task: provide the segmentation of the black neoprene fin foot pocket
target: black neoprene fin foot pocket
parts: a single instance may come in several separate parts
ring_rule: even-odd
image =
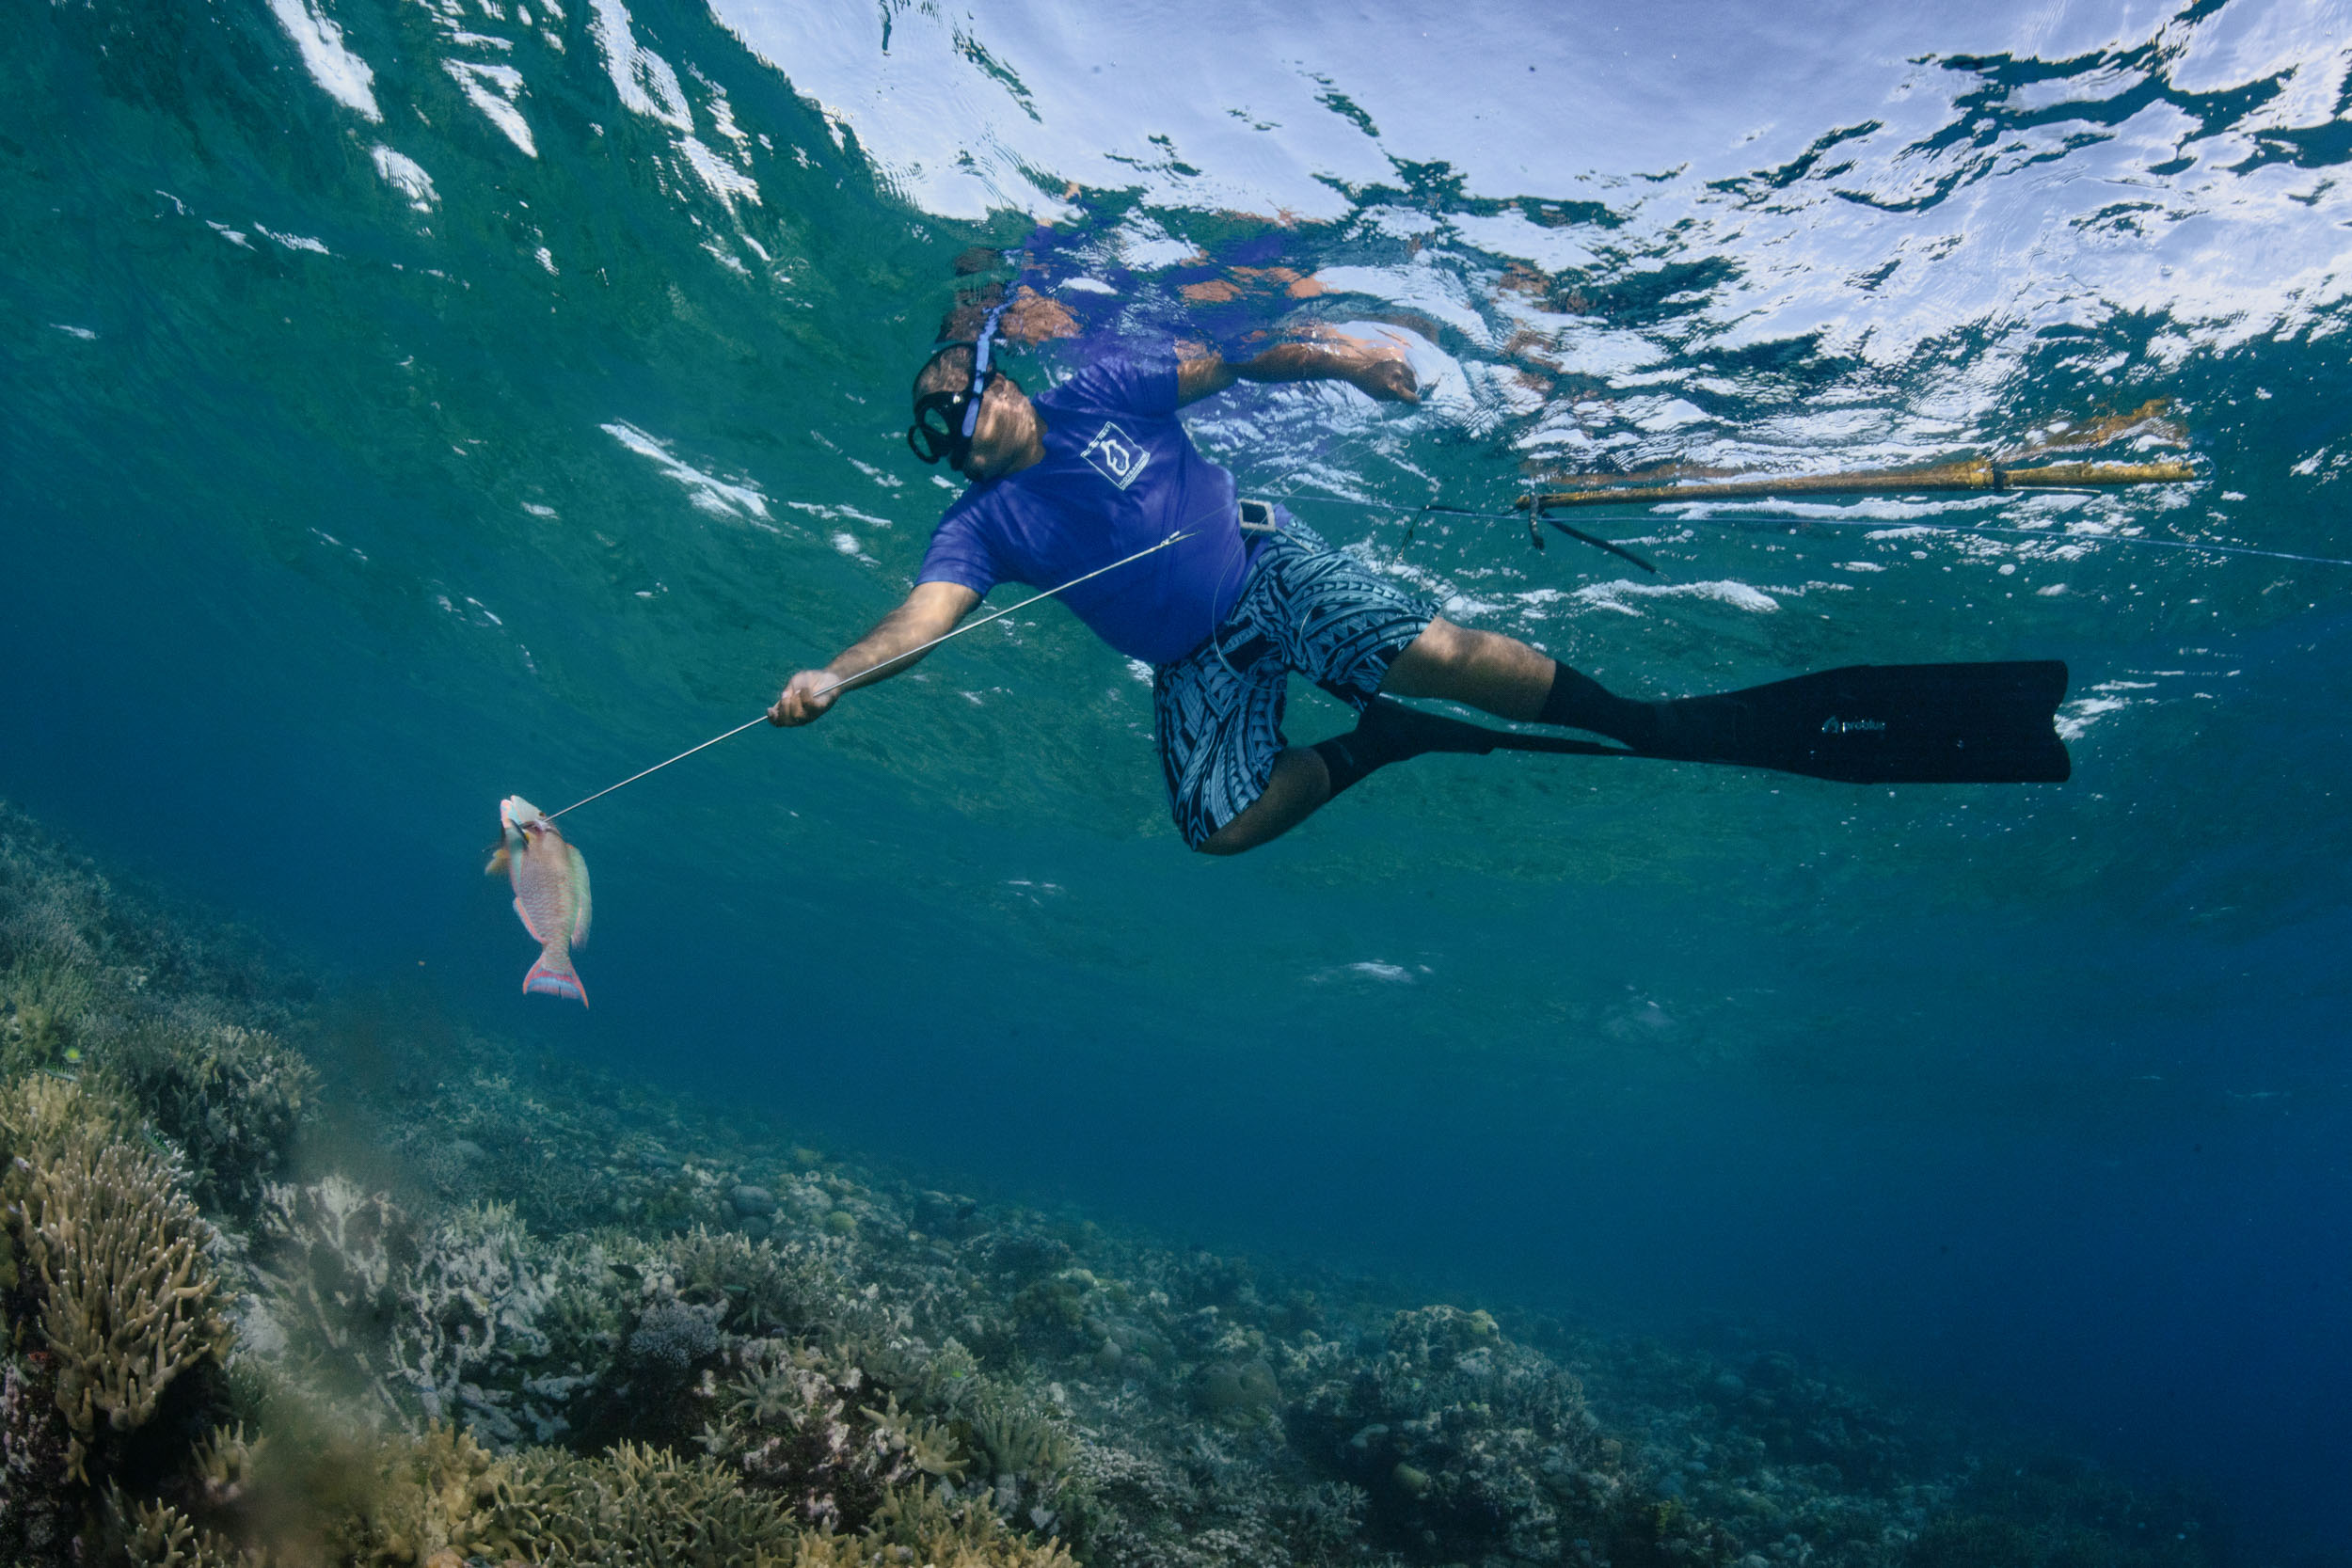
[[[1659,739],[1644,750],[1653,756],[1754,767],[1852,783],[2061,783],[2071,775],[2071,761],[2055,727],[2056,709],[2068,689],[2068,670],[2059,660],[1842,667],[1730,692],[1658,704]]]

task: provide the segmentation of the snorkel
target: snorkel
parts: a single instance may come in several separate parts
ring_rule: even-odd
[[[934,391],[916,398],[914,422],[907,432],[910,448],[925,464],[936,464],[945,458],[960,472],[968,460],[985,394],[999,373],[992,369],[993,351],[999,323],[1009,302],[999,304],[989,310],[973,349],[973,367],[969,387],[950,391]]]

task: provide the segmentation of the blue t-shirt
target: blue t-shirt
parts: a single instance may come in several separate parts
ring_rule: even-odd
[[[1121,653],[1155,665],[1175,661],[1202,641],[1230,611],[1246,577],[1247,554],[1237,523],[1233,476],[1198,453],[1177,418],[1177,361],[1165,353],[1146,356],[1108,356],[1033,401],[1045,425],[1043,460],[1007,477],[973,487],[943,515],[916,579],[958,583],[984,595],[1002,580],[1050,588],[1148,547],[1182,529],[1192,535],[1168,548],[1073,589],[1061,598],[1102,639]]]

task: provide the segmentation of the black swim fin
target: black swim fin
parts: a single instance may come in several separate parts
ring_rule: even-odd
[[[1433,752],[1484,754],[1499,750],[1603,756],[1636,756],[1759,768],[1851,783],[2058,783],[2071,777],[2071,759],[2054,726],[2070,678],[2064,662],[2050,660],[1844,667],[1729,692],[1629,706],[1642,720],[1643,744],[1609,745],[1542,733],[1493,730],[1378,698],[1354,733],[1335,741],[1366,753],[1350,780],[1382,764]]]
[[[2072,761],[2055,728],[2055,710],[2068,689],[2068,668],[2058,660],[1842,667],[1730,692],[1651,704],[1660,721],[1657,737],[1637,749],[1641,755],[1768,768],[1850,783],[2056,783],[2069,779]]]

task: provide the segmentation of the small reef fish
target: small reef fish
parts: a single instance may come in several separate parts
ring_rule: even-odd
[[[542,943],[542,954],[525,975],[522,990],[571,998],[588,1006],[583,987],[572,965],[569,950],[587,942],[591,918],[590,884],[584,859],[544,814],[518,795],[501,801],[501,842],[485,870],[489,876],[506,872],[516,895],[514,907],[530,935]]]

